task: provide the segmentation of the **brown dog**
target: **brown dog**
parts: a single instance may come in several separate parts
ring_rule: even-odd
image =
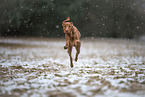
[[[63,29],[65,34],[66,44],[64,47],[64,49],[68,49],[68,53],[70,58],[70,66],[73,67],[72,57],[71,54],[73,46],[75,46],[77,52],[76,53],[75,61],[79,60],[78,59],[78,56],[80,52],[81,43],[80,40],[81,35],[77,28],[74,26],[72,22],[70,22],[70,18],[68,16],[67,19],[62,22]]]

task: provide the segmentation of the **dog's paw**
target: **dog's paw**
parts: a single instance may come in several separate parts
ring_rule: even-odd
[[[79,58],[75,58],[76,63],[78,59]]]
[[[67,49],[69,47],[65,46],[64,45],[64,49]]]
[[[73,68],[73,64],[70,64],[71,68]]]

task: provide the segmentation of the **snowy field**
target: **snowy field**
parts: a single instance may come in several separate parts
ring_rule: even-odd
[[[69,61],[69,57],[67,53],[63,48],[65,43],[64,39],[60,39],[26,38],[21,39],[19,38],[0,38],[0,97],[145,97],[145,43],[141,42],[118,39],[102,39],[98,38],[94,39],[82,39],[82,44],[81,51],[78,62],[74,62],[74,68],[70,68]],[[73,49],[73,59],[75,55],[75,49]]]

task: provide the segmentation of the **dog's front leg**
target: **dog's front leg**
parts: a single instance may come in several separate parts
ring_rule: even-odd
[[[76,40],[73,41],[73,46],[76,46]]]
[[[81,43],[80,40],[77,40],[77,45],[75,47],[77,52],[76,53],[75,61],[79,60],[78,59],[78,56],[80,52]]]
[[[68,49],[69,45],[69,40],[67,40],[66,42],[66,46],[65,44],[64,49]]]
[[[68,53],[70,58],[70,64],[71,68],[73,67],[73,63],[72,54],[71,56],[73,44],[72,45],[71,41],[69,41]]]
[[[64,49],[67,49],[69,47],[69,43],[70,37],[66,34],[65,33],[66,45],[65,44]]]

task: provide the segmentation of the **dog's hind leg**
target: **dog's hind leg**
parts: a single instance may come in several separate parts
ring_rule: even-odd
[[[81,42],[79,41],[77,41],[77,44],[75,48],[76,48],[76,54],[75,61],[79,60],[78,59],[78,56],[80,52]]]
[[[73,42],[73,46],[77,46],[80,41],[81,40],[76,40],[76,38]]]
[[[71,54],[73,45],[71,44],[73,43],[69,42],[68,52],[70,59],[70,63],[71,69],[73,66],[73,62]]]

